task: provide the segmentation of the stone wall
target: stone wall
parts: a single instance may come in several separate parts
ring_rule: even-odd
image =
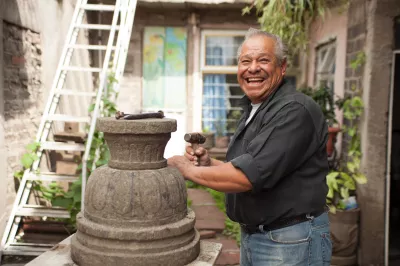
[[[351,88],[355,86],[360,89],[365,106],[360,126],[361,134],[361,146],[363,154],[362,163],[362,170],[368,178],[368,183],[358,187],[357,192],[358,199],[361,210],[359,255],[358,257],[359,265],[384,265],[385,257],[385,200],[387,137],[388,118],[393,42],[393,29],[394,17],[400,14],[400,3],[396,0],[352,0],[350,4],[349,13],[347,53],[347,66],[354,59],[359,51],[364,50],[366,55],[366,61],[363,67],[355,71],[346,67],[346,94],[354,94]]]
[[[41,101],[43,91],[41,77],[41,58],[40,35],[30,30],[5,22],[3,24],[3,49],[4,109],[4,114],[5,146],[7,150],[7,196],[6,203],[9,208],[15,199],[15,194],[13,176],[13,172],[20,169],[20,159],[25,150],[25,146],[30,142],[34,141],[42,110]]]

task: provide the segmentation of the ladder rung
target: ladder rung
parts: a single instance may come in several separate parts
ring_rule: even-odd
[[[111,30],[112,28],[112,26],[111,25],[99,24],[78,24],[80,25],[75,25],[76,28],[86,29],[101,30]],[[115,26],[115,30],[119,30],[120,26]]]
[[[37,174],[31,173],[27,176],[27,180],[31,180],[50,181],[65,181],[72,182],[80,178],[78,177],[80,176],[72,175],[63,175],[51,173],[43,173]]]
[[[100,68],[91,68],[83,67],[69,66],[66,66],[62,67],[62,70],[67,71],[77,71],[94,72],[100,72],[103,70]]]
[[[62,218],[70,218],[70,215],[68,211],[64,209],[55,208],[51,208],[39,206],[24,205],[26,206],[21,207],[20,206],[16,212],[16,215],[19,216],[47,217]]]
[[[89,116],[85,117],[77,116],[66,115],[60,114],[55,114],[51,115],[48,115],[47,118],[48,121],[56,121],[71,122],[86,123],[90,123],[91,119]]]
[[[85,96],[92,97],[96,96],[96,93],[94,92],[79,91],[75,90],[65,89],[60,89],[56,91],[55,94],[68,95],[81,96]]]
[[[45,246],[40,244],[34,243],[22,243],[19,245],[13,243],[6,247],[2,252],[3,255],[18,255],[37,256],[42,254],[42,253],[47,251],[51,249],[54,245],[49,245]]]
[[[69,48],[80,49],[97,50],[106,50],[107,48],[107,46],[105,45],[90,45],[78,44],[74,44],[72,45],[68,45]],[[116,48],[117,47],[113,46],[112,45],[111,50],[115,50]]]
[[[115,10],[115,6],[114,5],[110,5],[94,4],[83,4],[85,5],[81,5],[81,8],[86,10],[97,11],[113,11]]]
[[[85,151],[85,145],[83,144],[73,143],[55,142],[42,142],[40,147],[43,149],[48,150],[54,150],[73,151]]]

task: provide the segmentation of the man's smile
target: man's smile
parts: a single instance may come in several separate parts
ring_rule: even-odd
[[[253,86],[257,86],[262,84],[262,83],[267,79],[263,77],[248,77],[243,79],[245,80],[247,85]]]

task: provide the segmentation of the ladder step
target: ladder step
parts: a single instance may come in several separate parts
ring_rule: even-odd
[[[56,90],[55,94],[66,95],[82,96],[95,97],[97,93],[93,92],[79,91],[75,90],[65,89],[58,89],[60,90]]]
[[[42,149],[49,150],[54,150],[73,151],[85,151],[85,145],[83,144],[74,143],[56,142],[51,142],[47,141],[49,142],[42,142],[40,146]]]
[[[62,70],[67,71],[76,71],[93,72],[100,72],[103,70],[100,68],[90,68],[84,67],[68,66],[64,66],[63,65]]]
[[[113,11],[115,10],[115,6],[114,5],[110,5],[94,4],[83,4],[85,5],[81,5],[81,8],[85,10],[96,11]]]
[[[3,249],[1,254],[6,255],[19,255],[34,256],[38,256],[47,251],[51,249],[54,245],[48,244],[28,243],[13,243]]]
[[[76,44],[71,44],[73,45],[68,45],[69,48],[80,49],[97,50],[106,50],[107,48],[107,46],[105,45],[92,45]],[[112,45],[111,50],[115,50],[116,48],[117,47],[113,46]]]
[[[62,218],[70,218],[70,215],[68,211],[62,208],[50,208],[42,206],[26,205],[22,207],[19,207],[17,211],[16,210],[16,215],[19,216],[47,217]]]
[[[80,25],[75,25],[76,28],[84,29],[101,30],[111,30],[112,28],[112,26],[111,25],[99,24],[78,24]],[[115,26],[115,30],[119,30],[120,28],[120,26]]]
[[[91,119],[89,116],[85,117],[79,116],[75,116],[59,114],[54,114],[52,115],[48,115],[47,118],[48,121],[56,121],[71,122],[86,123],[90,123]]]
[[[41,173],[39,174],[29,173],[28,177],[27,175],[27,180],[31,180],[36,181],[34,180],[47,181],[66,181],[71,182],[75,181],[79,179],[79,176],[75,175],[63,175],[52,173]]]

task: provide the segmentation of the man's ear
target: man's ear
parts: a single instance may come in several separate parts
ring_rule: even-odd
[[[285,57],[282,61],[281,66],[282,75],[285,75],[287,67],[287,60]]]

